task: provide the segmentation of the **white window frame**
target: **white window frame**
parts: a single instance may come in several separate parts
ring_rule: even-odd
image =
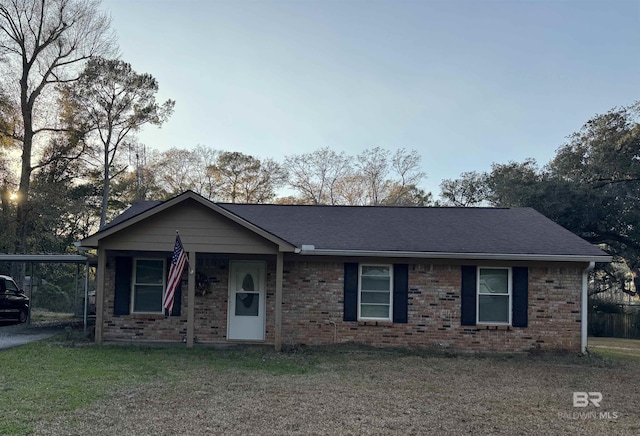
[[[477,266],[476,283],[476,324],[481,325],[512,325],[512,317],[513,291],[512,268],[508,267],[482,266]],[[480,321],[480,295],[508,296],[508,322],[492,322]],[[481,270],[508,270],[508,294],[483,293],[480,292],[480,284]]]
[[[135,311],[135,295],[136,297],[135,289],[136,285],[146,285],[143,283],[137,283],[137,265],[138,261],[162,261],[162,290],[160,298],[160,302],[162,307],[162,301],[164,297],[164,293],[166,290],[166,259],[160,258],[133,258],[133,267],[131,287],[131,299],[130,313],[143,314],[162,314],[165,312],[161,309],[160,311]],[[151,285],[154,285],[158,286],[155,283]]]
[[[366,264],[359,264],[358,269],[358,292],[357,313],[358,321],[393,321],[393,294],[394,289],[393,264]],[[362,267],[383,267],[388,268],[389,272],[389,312],[388,317],[365,317],[361,316],[361,303],[362,281]]]

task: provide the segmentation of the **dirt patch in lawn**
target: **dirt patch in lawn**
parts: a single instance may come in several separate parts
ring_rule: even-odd
[[[640,434],[640,419],[637,406],[638,365],[611,363],[604,359],[569,356],[497,356],[485,357],[426,355],[380,351],[325,351],[283,356],[266,351],[263,359],[279,359],[296,362],[302,370],[291,373],[253,369],[216,368],[204,363],[194,371],[154,383],[137,385],[114,393],[106,400],[38,424],[35,433],[44,435],[119,434],[124,435],[289,434]],[[603,392],[601,407],[574,408],[573,402],[574,391]]]

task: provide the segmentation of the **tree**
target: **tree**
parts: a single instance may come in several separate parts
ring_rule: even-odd
[[[531,205],[532,198],[535,196],[539,189],[543,176],[538,167],[537,162],[533,159],[527,159],[521,163],[511,161],[506,164],[492,164],[492,170],[486,179],[488,195],[488,200],[493,206],[502,207],[517,207]]]
[[[403,185],[397,182],[392,182],[390,188],[388,198],[383,201],[382,205],[387,206],[403,206],[420,207],[431,206],[434,204],[433,197],[431,192],[427,192],[420,188],[414,185]]]
[[[446,205],[461,207],[480,206],[489,200],[488,174],[474,171],[463,172],[458,179],[443,179],[440,185],[441,192],[440,196]]]
[[[18,129],[19,121],[19,110],[13,103],[8,95],[0,88],[0,153],[3,149],[10,148],[16,145],[15,141],[16,131]]]
[[[120,148],[125,145],[132,134],[147,124],[162,125],[173,112],[174,103],[171,99],[159,105],[156,101],[156,94],[158,90],[158,84],[155,78],[149,74],[137,74],[129,64],[120,60],[95,57],[88,62],[78,81],[67,87],[64,93],[75,113],[74,120],[80,118],[89,131],[84,141],[97,143],[103,175],[102,182],[102,199],[100,227],[105,226],[107,213],[111,180],[127,167],[118,169],[115,165]]]
[[[284,166],[289,174],[288,181],[289,186],[298,191],[305,202],[316,205],[321,204],[337,204],[337,194],[336,189],[342,178],[347,176],[351,173],[350,160],[343,152],[337,153],[328,147],[324,147],[311,153],[289,156],[285,158]]]
[[[274,199],[278,188],[283,185],[286,178],[285,172],[275,161],[268,159],[261,161],[255,157],[238,152],[223,152],[218,155],[215,163],[207,169],[217,182],[218,199],[234,203],[238,202],[249,203],[264,203]]]
[[[390,165],[390,152],[379,147],[371,149],[367,149],[357,156],[357,161],[356,165],[358,172],[362,178],[367,189],[365,194],[367,198],[367,203],[375,206],[380,205],[387,194],[389,187],[387,177]]]
[[[195,150],[172,148],[163,152],[152,152],[149,158],[149,172],[153,175],[151,179],[147,179],[148,189],[155,184],[157,185],[164,194],[162,197],[167,198],[174,196],[187,190],[193,190],[199,193],[196,187],[198,175],[206,173],[206,165]]]
[[[78,177],[81,173],[84,162],[78,159],[51,159],[51,154],[56,154],[60,147],[54,139],[43,151],[42,161],[51,161],[48,165],[42,166],[40,171],[35,172],[32,181],[30,206],[39,213],[30,220],[31,231],[28,240],[28,245],[37,253],[58,253],[65,252],[68,247],[72,246],[73,242],[87,236],[95,227],[98,218],[95,212],[95,203],[93,199],[93,190],[86,190],[86,183]]]
[[[592,243],[604,245],[617,262],[623,263],[634,275],[635,291],[625,285],[615,265],[607,266],[605,273],[613,285],[624,292],[637,294],[640,289],[640,196],[640,101],[626,107],[615,108],[604,114],[597,115],[584,124],[581,130],[571,135],[568,142],[561,147],[547,169],[549,176],[560,183],[570,186],[571,203],[574,207],[571,213],[559,214],[559,222]]]
[[[399,179],[391,181],[387,197],[383,202],[386,205],[424,205],[431,202],[431,193],[426,193],[417,187],[426,176],[426,173],[420,170],[420,164],[421,158],[416,149],[408,152],[403,148],[397,150],[392,158],[391,167]]]
[[[426,174],[420,170],[420,155],[414,150],[408,152],[404,149],[399,149],[393,154],[389,151],[378,147],[364,151],[356,157],[348,156],[343,152],[338,154],[327,147],[308,154],[290,156],[285,159],[285,167],[289,174],[288,184],[301,195],[299,200],[307,204],[384,205],[416,205],[431,201],[430,196],[417,187]]]
[[[420,156],[416,150],[408,152],[403,148],[399,149],[392,155],[390,151],[376,147],[372,149],[367,149],[357,156],[356,163],[356,174],[364,188],[364,204],[373,205],[385,205],[389,206],[396,205],[412,206],[423,205],[430,200],[431,196],[418,188],[419,183],[427,176],[420,168]]]
[[[367,205],[367,197],[368,187],[366,181],[362,175],[350,169],[349,173],[338,179],[334,184],[332,191],[332,204],[339,205],[350,205],[354,206],[359,205]]]
[[[42,133],[54,131],[56,127],[48,123],[38,105],[45,97],[52,85],[71,82],[77,79],[78,70],[90,57],[109,53],[113,48],[113,37],[109,31],[110,21],[106,15],[99,12],[99,2],[88,0],[42,0],[36,1],[0,0],[0,52],[10,65],[9,70],[16,73],[4,77],[5,91],[14,91],[12,99],[20,109],[19,125],[12,131],[3,133],[19,143],[22,149],[18,204],[16,211],[16,234],[14,250],[18,253],[25,252],[28,224],[29,199],[35,138]]]
[[[571,135],[566,143],[559,148],[554,158],[541,170],[533,159],[528,159],[521,163],[493,164],[491,172],[476,177],[474,173],[464,173],[462,178],[444,186],[442,195],[445,199],[454,190],[450,186],[462,186],[466,183],[477,182],[478,190],[485,192],[487,200],[492,206],[507,207],[531,207],[590,242],[603,246],[614,258],[614,264],[601,266],[595,272],[600,284],[589,292],[621,291],[637,296],[640,287],[640,182],[640,101],[627,107],[613,109],[605,114],[597,115],[584,124],[581,130]]]

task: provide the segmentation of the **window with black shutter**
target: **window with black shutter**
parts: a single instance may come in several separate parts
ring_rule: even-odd
[[[344,321],[351,321],[363,320],[368,321],[392,321],[398,323],[408,323],[408,265],[404,264],[389,265],[371,264],[345,263],[344,290]]]
[[[492,267],[462,266],[461,271],[462,275],[461,292],[461,325],[511,325],[515,327],[528,327],[528,267]]]

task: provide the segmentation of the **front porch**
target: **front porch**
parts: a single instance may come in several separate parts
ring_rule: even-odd
[[[163,252],[129,252],[109,251],[102,256],[98,271],[98,280],[102,277],[103,286],[99,286],[96,328],[96,341],[185,343],[189,347],[200,344],[257,343],[273,344],[280,351],[282,342],[282,301],[283,253],[254,255],[244,254],[188,252],[189,264],[185,267],[171,317],[161,313],[139,313],[134,310],[133,303],[129,302],[130,310],[125,314],[117,311],[116,292],[99,292],[103,289],[116,289],[120,280],[116,265],[126,258],[134,265],[136,257],[153,258],[165,258],[170,254]],[[250,275],[244,270],[246,266],[254,266]],[[132,270],[124,273],[132,276]],[[133,290],[134,285],[127,284]]]

